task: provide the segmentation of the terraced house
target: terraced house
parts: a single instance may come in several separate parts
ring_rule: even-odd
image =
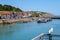
[[[26,17],[30,17],[31,15],[31,13],[29,12],[18,12],[6,11],[0,11],[0,19],[14,19]]]

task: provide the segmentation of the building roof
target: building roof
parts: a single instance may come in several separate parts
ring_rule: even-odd
[[[0,11],[0,15],[3,14],[12,14],[12,11]]]
[[[14,12],[12,11],[0,11],[0,15],[5,14],[12,14]],[[28,12],[16,12],[18,15],[22,15],[27,14],[27,15],[32,13]]]

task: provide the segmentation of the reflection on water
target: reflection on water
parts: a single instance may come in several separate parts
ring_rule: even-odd
[[[8,35],[14,32],[13,27],[14,29],[13,25],[15,24],[0,24],[0,35]]]

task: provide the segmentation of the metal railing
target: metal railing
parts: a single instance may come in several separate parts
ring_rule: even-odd
[[[60,40],[60,35],[56,34],[40,34],[40,35],[32,39],[33,40]]]

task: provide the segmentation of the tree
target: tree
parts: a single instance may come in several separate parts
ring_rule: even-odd
[[[0,11],[18,11],[22,12],[22,10],[13,6],[9,5],[4,5],[0,4]]]

